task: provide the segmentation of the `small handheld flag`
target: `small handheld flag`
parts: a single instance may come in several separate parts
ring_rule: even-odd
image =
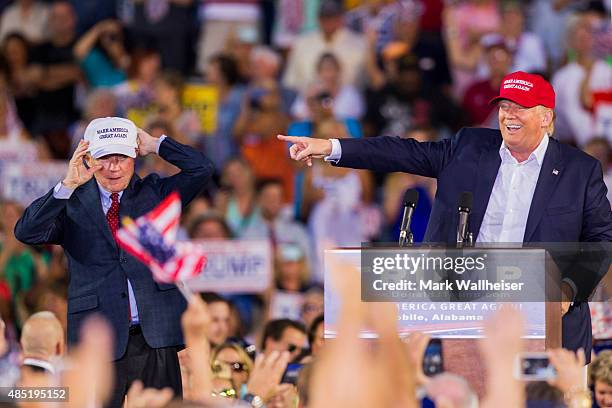
[[[183,281],[201,273],[206,262],[206,258],[201,248],[189,242],[177,242],[176,238],[181,212],[181,201],[178,192],[173,192],[151,211],[135,220],[126,217],[122,219],[123,227],[118,230],[116,237],[120,246],[137,259],[149,267],[156,281],[164,283],[175,283],[189,301],[191,295]]]

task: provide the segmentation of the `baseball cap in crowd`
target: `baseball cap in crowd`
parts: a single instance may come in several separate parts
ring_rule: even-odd
[[[525,107],[533,107],[539,105],[554,109],[555,105],[555,93],[552,85],[540,75],[527,73],[522,71],[516,71],[505,76],[501,83],[499,95],[489,101],[491,104],[503,99],[511,101]]]
[[[341,15],[345,12],[340,1],[334,0],[322,0],[320,4],[318,13],[319,17],[336,17]]]
[[[134,123],[127,119],[116,117],[107,117],[103,118],[98,118],[91,121],[85,130],[84,139],[89,142],[89,151],[94,159],[107,155],[114,154],[120,154],[134,158],[136,157],[137,139],[137,129]]]

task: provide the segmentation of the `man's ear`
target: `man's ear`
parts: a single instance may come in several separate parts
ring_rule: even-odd
[[[542,127],[544,128],[548,128],[551,124],[554,118],[554,114],[552,110],[548,109],[545,109],[542,116]]]

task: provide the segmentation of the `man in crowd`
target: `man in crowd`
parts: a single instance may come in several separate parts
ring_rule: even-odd
[[[24,373],[29,370],[37,372],[42,371],[52,374],[56,372],[58,360],[64,355],[65,349],[65,345],[64,332],[60,322],[53,313],[47,311],[43,311],[34,314],[28,318],[23,327],[20,342],[22,350],[23,362],[23,369]]]
[[[305,348],[307,341],[307,334],[306,329],[302,323],[288,319],[278,319],[269,321],[265,326],[262,341],[262,351],[267,355],[274,351],[281,353],[287,350],[290,354],[290,361],[296,358]]]
[[[62,246],[68,259],[69,269],[68,308],[68,340],[71,344],[77,341],[80,327],[87,317],[95,313],[101,315],[109,321],[114,331],[115,389],[109,407],[121,407],[125,394],[134,380],[140,379],[146,387],[171,387],[177,396],[181,396],[181,382],[177,351],[183,344],[180,323],[180,316],[185,307],[185,301],[175,285],[155,282],[148,268],[120,248],[115,240],[120,216],[136,218],[149,212],[173,191],[178,191],[185,207],[208,182],[212,174],[212,164],[204,155],[165,136],[156,139],[124,118],[100,118],[90,122],[70,161],[65,178],[50,191],[29,206],[15,228],[15,237],[27,244],[58,244]],[[134,174],[135,157],[154,153],[181,169],[180,173],[166,179],[153,174],[142,179]]]
[[[316,63],[320,56],[326,52],[330,52],[337,56],[342,67],[342,83],[360,87],[364,79],[366,42],[363,37],[352,32],[344,26],[344,12],[341,5],[336,0],[325,0],[320,3],[318,18],[320,29],[300,35],[292,46],[283,79],[283,85],[294,90],[305,91],[315,78]]]
[[[385,172],[401,171],[437,178],[439,186],[424,241],[456,244],[458,217],[455,203],[462,192],[472,192],[474,204],[469,217],[469,229],[479,243],[538,242],[612,242],[612,216],[600,165],[594,158],[572,147],[562,144],[550,137],[554,130],[555,91],[541,76],[518,71],[507,75],[502,82],[499,95],[490,102],[497,102],[499,129],[463,129],[453,138],[439,142],[420,143],[415,140],[386,137],[363,139],[325,139],[279,136],[279,139],[294,143],[290,149],[291,158],[312,164],[312,158],[324,158],[341,167],[362,168]],[[583,347],[588,358],[590,354],[592,339],[589,310],[587,300],[598,278],[570,271],[563,279],[563,346],[573,350]]]
[[[229,301],[214,292],[208,292],[200,294],[207,305],[208,311],[210,315],[210,322],[207,328],[206,336],[213,347],[224,343],[227,339],[229,335],[229,327],[231,311]]]
[[[283,215],[283,199],[284,193],[282,181],[277,179],[264,179],[259,182],[257,188],[257,212],[253,220],[245,230],[242,236],[245,239],[268,239],[273,249],[283,243],[297,243],[306,254],[308,259],[312,260],[312,253],[307,232],[302,225]]]

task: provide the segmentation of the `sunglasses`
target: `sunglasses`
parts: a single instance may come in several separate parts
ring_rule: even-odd
[[[289,344],[287,348],[287,349],[289,352],[290,353],[294,353],[296,350],[303,351],[303,347],[295,345],[296,344]]]
[[[223,370],[223,366],[229,367],[234,373],[249,372],[248,367],[245,363],[237,362],[215,361],[212,367],[213,373],[217,374]]]

